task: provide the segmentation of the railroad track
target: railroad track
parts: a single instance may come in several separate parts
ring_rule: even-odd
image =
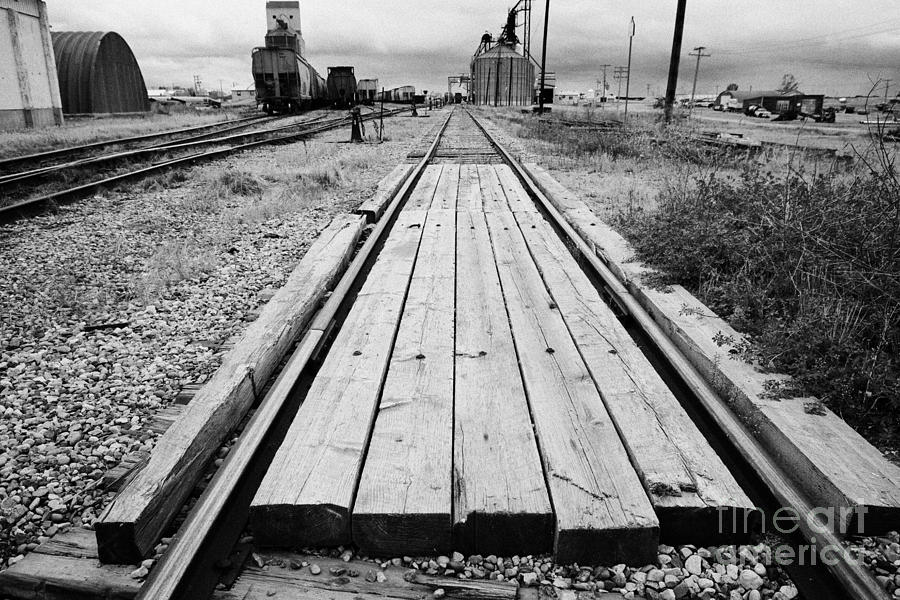
[[[743,540],[751,532],[739,526],[723,532],[721,514],[758,516],[786,506],[806,517],[816,505],[769,448],[743,424],[607,261],[598,255],[566,211],[579,209],[573,200],[547,193],[548,183],[516,160],[478,120],[459,108],[453,109],[415,165],[401,165],[385,181],[379,194],[359,209],[375,226],[353,255],[364,221],[347,216],[324,234],[343,249],[310,248],[308,259],[346,265],[316,301],[304,295],[305,328],[277,378],[272,367],[247,367],[245,345],[272,337],[273,321],[246,335],[222,368],[249,400],[238,403],[215,377],[208,385],[222,393],[222,407],[213,407],[211,394],[191,402],[163,448],[123,491],[96,526],[100,558],[143,556],[157,541],[209,459],[255,399],[259,401],[254,414],[137,596],[149,599],[209,597],[249,520],[258,547],[357,546],[368,556],[428,555],[459,548],[471,553],[535,554],[554,550],[559,562],[654,562],[659,535],[689,544],[719,526],[717,541]],[[872,574],[843,555],[830,564],[787,568],[805,598],[888,598]],[[275,593],[363,592],[343,580],[290,579],[294,568],[268,571],[256,566],[238,580],[236,595],[220,591],[216,598],[261,597]],[[814,519],[800,519],[798,533],[783,538],[787,545],[841,546],[834,532]],[[436,588],[462,585],[470,597],[517,597],[507,588],[443,579],[413,579]],[[315,284],[314,269],[301,263],[299,280],[306,295]],[[282,566],[300,564],[301,554],[276,552]],[[267,372],[275,382],[263,392]],[[414,597],[405,587],[396,597]]]
[[[274,118],[255,115],[248,117],[223,121],[210,124],[122,138],[101,141],[43,152],[0,159],[0,180],[9,175],[20,165],[26,164],[32,168],[37,165],[46,167],[48,162],[75,157],[85,157],[95,151],[101,151],[117,146],[131,146],[162,139],[173,141],[169,138],[182,139],[201,139],[204,135],[209,136],[217,135],[269,121]]]
[[[0,224],[10,222],[62,203],[78,199],[100,188],[150,175],[175,167],[212,159],[263,145],[286,143],[349,124],[349,115],[333,118],[322,116],[250,132],[220,135],[224,130],[194,136],[143,148],[90,157],[22,172],[13,173],[0,177],[0,191],[4,192],[6,203],[0,207]],[[55,178],[62,182],[58,190],[36,195],[30,193],[46,184],[47,178]],[[266,124],[278,119],[267,118],[232,126],[228,131]],[[100,165],[112,165],[113,173],[98,179],[91,178]],[[84,171],[89,173],[90,181],[73,185],[66,181],[72,172],[77,180]],[[392,116],[409,110],[403,108],[386,111],[384,116]],[[380,113],[373,112],[363,116],[364,121],[380,117]],[[145,164],[153,156],[163,156],[162,160]],[[202,147],[213,147],[203,152]],[[134,161],[145,162],[134,166]]]

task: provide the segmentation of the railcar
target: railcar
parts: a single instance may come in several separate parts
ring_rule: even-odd
[[[328,68],[327,86],[329,102],[337,108],[344,108],[357,104],[357,82],[355,77],[354,68],[351,66],[337,66]]]

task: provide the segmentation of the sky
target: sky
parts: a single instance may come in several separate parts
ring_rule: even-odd
[[[742,89],[773,89],[785,73],[793,74],[804,92],[842,96],[885,92],[884,79],[894,79],[888,88],[891,97],[900,91],[900,4],[895,0],[840,1],[836,0],[757,0],[750,2],[715,0],[689,0],[687,4],[678,93],[690,93],[697,60],[687,54],[700,45],[711,56],[701,58],[697,94],[714,94],[734,82]],[[301,0],[301,19],[308,59],[321,74],[334,65],[354,65],[358,78],[376,78],[387,88],[410,84],[421,90],[447,90],[447,76],[467,72],[470,60],[484,31],[499,33],[513,0],[416,0],[412,2],[375,2],[371,0]],[[265,0],[46,0],[53,31],[116,31],[126,39],[138,60],[148,87],[176,84],[189,86],[197,74],[207,89],[251,86],[250,53],[253,47],[263,45],[266,28]],[[557,72],[558,90],[584,91],[596,87],[604,63],[610,64],[606,75],[614,93],[618,83],[612,79],[613,66],[627,65],[629,20],[635,18],[631,83],[632,95],[665,93],[677,0],[553,0],[549,16],[547,70]],[[545,1],[534,0],[533,55],[539,61]]]

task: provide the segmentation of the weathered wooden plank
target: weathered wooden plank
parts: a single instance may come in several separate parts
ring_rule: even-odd
[[[537,208],[534,202],[529,196],[509,166],[505,164],[499,164],[494,166],[496,172],[506,197],[509,208],[514,212],[537,212]]]
[[[283,286],[265,307],[259,319],[249,326],[236,347],[224,356],[222,364],[210,380],[183,411],[182,415],[159,439],[148,463],[110,504],[95,526],[101,561],[113,563],[135,563],[152,549],[164,529],[178,511],[211,457],[231,430],[240,422],[289,348],[296,341],[326,292],[332,287],[349,260],[365,224],[365,219],[359,216],[343,215],[335,218],[313,244]]]
[[[383,214],[388,204],[397,192],[411,172],[415,168],[414,164],[406,163],[395,166],[392,172],[379,182],[377,189],[373,197],[361,204],[355,211],[358,214],[365,215],[370,223],[378,221]]]
[[[24,600],[71,600],[77,598],[97,600],[118,600],[134,598],[139,591],[140,583],[128,575],[136,567],[124,565],[102,565],[97,560],[39,553],[32,553],[25,559],[0,573],[0,597]]]
[[[251,504],[250,519],[257,541],[268,546],[336,545],[350,542],[350,510],[377,405],[426,217],[423,211],[405,209],[400,214],[352,307]]]
[[[429,165],[425,169],[406,203],[404,208],[408,210],[427,210],[431,208],[443,167],[440,165]]]
[[[527,392],[556,517],[555,550],[557,561],[564,563],[625,562],[640,564],[652,561],[656,555],[659,532],[658,520],[602,400],[578,351],[529,254],[528,249],[511,213],[497,211],[486,215],[515,344]]]
[[[509,211],[509,207],[506,201],[505,195],[497,173],[493,165],[478,165],[477,167],[481,197],[481,209],[485,212],[491,212],[499,210],[504,211]]]
[[[483,208],[482,198],[477,167],[474,165],[462,165],[461,167],[457,209],[461,211],[472,211],[481,212]]]
[[[431,208],[436,209],[455,210],[457,205],[457,198],[459,190],[461,169],[459,164],[449,164],[443,166],[436,190]]]
[[[515,216],[537,266],[596,384],[648,493],[659,518],[661,538],[673,543],[711,543],[749,534],[748,527],[759,521],[750,517],[755,507],[659,375],[644,355],[544,218],[536,213],[522,212]]]
[[[839,417],[812,398],[774,399],[767,392],[767,381],[785,379],[784,375],[758,372],[753,365],[736,358],[735,346],[741,343],[742,336],[695,297],[678,285],[660,291],[642,282],[650,269],[634,258],[634,251],[625,239],[593,214],[581,200],[569,192],[562,200],[558,184],[532,165],[525,165],[543,192],[624,284],[697,369],[738,414],[758,439],[769,448],[783,469],[799,483],[816,506],[835,509],[835,523],[850,532],[876,533],[900,527],[900,470]],[[811,403],[823,410],[808,412],[805,407]],[[734,340],[721,345],[714,340]],[[841,510],[851,518],[840,518]]]
[[[454,472],[454,548],[466,553],[510,555],[548,552],[552,549],[554,519],[541,465],[523,384],[486,224],[482,212],[459,211],[457,219],[457,280]]]
[[[420,600],[439,587],[445,590],[447,598],[462,600],[485,600],[489,598],[511,600],[517,598],[537,600],[537,596],[521,593],[528,588],[518,588],[515,583],[480,580],[466,581],[444,577],[432,577],[417,573],[407,577],[408,569],[391,567],[382,571],[377,564],[359,561],[345,563],[341,560],[282,552],[264,553],[260,557],[266,562],[274,562],[264,570],[255,565],[249,565],[231,590],[218,592],[212,596],[217,600],[266,600],[272,597],[285,600],[384,600],[388,599],[409,600]],[[276,567],[292,563],[308,562],[319,565],[322,570],[321,575],[312,575],[307,568],[296,569]],[[360,576],[354,577],[329,575],[332,568],[357,571]],[[384,582],[367,582],[366,576],[380,571],[384,574]],[[609,595],[610,600],[619,599],[619,595]]]
[[[353,510],[352,539],[362,552],[371,556],[424,555],[450,552],[451,544],[451,478],[453,447],[454,297],[455,271],[455,188],[449,203],[439,201],[440,195],[451,191],[440,186],[433,204],[451,207],[429,211],[390,363]]]

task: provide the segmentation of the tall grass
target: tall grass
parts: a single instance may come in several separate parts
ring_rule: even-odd
[[[816,395],[872,440],[887,446],[896,445],[900,434],[900,212],[900,188],[895,167],[896,153],[881,146],[862,161],[862,168],[852,175],[790,169],[779,174],[750,167],[734,178],[714,170],[699,171],[692,182],[673,181],[659,193],[655,210],[633,207],[623,211],[616,224],[635,247],[640,257],[662,271],[666,282],[683,284],[752,340],[746,354],[766,368],[791,374],[795,380],[782,393],[800,396]]]

